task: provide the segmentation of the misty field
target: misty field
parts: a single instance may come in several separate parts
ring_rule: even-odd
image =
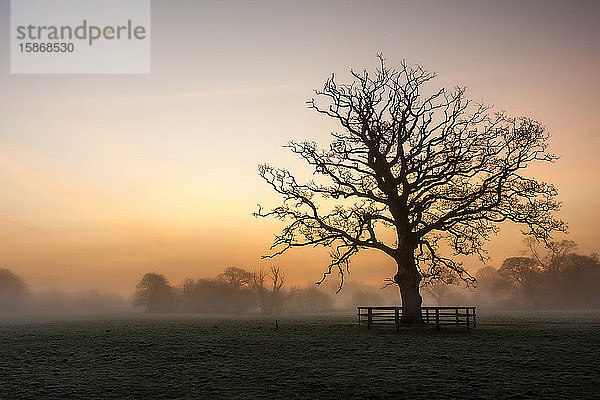
[[[395,334],[393,327],[359,328],[351,314],[314,317],[278,317],[279,329],[275,329],[274,318],[219,319],[186,315],[166,315],[59,318],[40,320],[25,317],[0,320],[0,398],[368,398],[600,398],[600,312],[590,311],[560,312],[479,312],[479,328],[468,331],[464,328],[448,327],[443,330],[406,328]]]

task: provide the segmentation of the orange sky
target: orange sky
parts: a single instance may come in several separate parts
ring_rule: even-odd
[[[129,294],[143,273],[153,271],[164,273],[173,281],[212,276],[231,264],[249,268],[270,264],[260,261],[279,223],[255,219],[250,216],[257,203],[275,206],[277,199],[257,175],[256,165],[261,162],[301,169],[302,164],[280,147],[289,139],[313,139],[325,145],[335,124],[307,109],[304,103],[333,71],[343,77],[349,68],[375,67],[377,52],[383,52],[391,65],[405,59],[410,63],[419,63],[438,73],[437,85],[467,85],[470,96],[516,115],[526,115],[542,121],[553,135],[553,150],[562,157],[556,165],[531,171],[532,175],[557,184],[572,238],[584,253],[598,252],[597,232],[600,225],[599,135],[600,51],[599,6],[593,2],[510,1],[504,2],[308,2],[288,3],[152,1],[152,73],[148,75],[13,75],[9,74],[9,0],[0,0],[0,194],[0,264],[25,278],[32,288],[100,289]],[[277,261],[287,272],[291,281],[301,284],[318,280],[327,261],[326,252],[307,249],[288,254]],[[367,252],[356,259],[352,267],[352,280],[376,283],[393,274],[392,264],[382,256]],[[515,227],[507,227],[489,245],[492,266],[521,249],[521,240]]]

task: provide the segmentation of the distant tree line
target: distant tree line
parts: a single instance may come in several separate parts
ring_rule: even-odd
[[[498,268],[487,266],[480,269],[475,273],[478,285],[466,291],[452,286],[459,281],[450,274],[440,281],[427,285],[423,291],[433,304],[459,304],[464,303],[503,308],[600,308],[600,262],[598,254],[582,255],[575,252],[577,246],[575,242],[567,240],[549,242],[547,246],[542,246],[534,240],[525,240],[526,248],[520,256],[506,258]]]
[[[333,280],[324,282],[320,287],[311,286],[300,288],[287,285],[285,273],[278,266],[251,271],[236,267],[230,267],[211,279],[185,280],[179,285],[171,284],[163,274],[146,273],[137,284],[132,303],[150,312],[181,312],[215,314],[239,314],[258,313],[267,315],[277,313],[314,313],[337,309],[353,310],[356,305],[398,305],[400,301],[397,290],[393,285],[384,290],[356,282],[348,282],[340,293],[335,294],[339,284]],[[438,280],[427,282],[422,288],[426,305],[475,305],[481,307],[512,308],[600,308],[600,260],[598,254],[583,255],[576,252],[576,242],[564,240],[543,246],[529,239],[520,255],[506,258],[498,267],[487,266],[475,272],[477,284],[466,289],[459,285],[461,280],[450,272],[442,274]],[[94,290],[72,293],[56,290],[32,293],[22,278],[5,268],[0,268],[0,313],[98,313],[131,311],[131,301],[114,294],[98,292]]]
[[[600,263],[598,254],[584,255],[575,253],[576,243],[572,241],[565,240],[558,242],[551,242],[545,250],[541,250],[534,241],[528,241],[526,255],[522,256],[506,258],[498,269],[487,267],[478,271],[477,276],[481,292],[484,292],[496,299],[496,304],[509,306],[513,304],[520,304],[532,307],[549,307],[556,308],[565,307],[592,308],[600,306]]]
[[[0,268],[0,314],[10,314],[26,312],[35,314],[42,313],[106,313],[128,311],[132,310],[130,302],[120,296],[110,293],[104,293],[94,290],[74,292],[69,292],[55,289],[50,291],[32,292],[28,287],[25,280],[6,268]]]
[[[181,312],[219,314],[236,314],[259,313],[267,315],[282,312],[320,312],[333,309],[333,297],[315,287],[300,289],[286,285],[285,273],[277,266],[272,266],[267,270],[261,269],[251,272],[239,267],[229,267],[212,279],[185,280],[179,285],[172,285],[164,275],[155,273],[146,273],[137,285],[134,297],[134,305],[144,307],[149,312]]]

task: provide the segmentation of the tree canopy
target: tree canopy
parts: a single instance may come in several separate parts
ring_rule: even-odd
[[[336,269],[342,277],[352,256],[362,249],[375,249],[386,253],[399,265],[394,280],[400,287],[404,304],[421,305],[418,290],[421,280],[436,279],[446,269],[453,270],[461,279],[470,281],[474,279],[459,262],[439,250],[444,240],[455,255],[486,256],[484,244],[504,220],[523,224],[525,234],[541,240],[549,240],[553,231],[565,231],[565,223],[552,216],[560,207],[555,186],[523,175],[523,170],[534,162],[551,163],[558,158],[548,151],[549,134],[541,123],[526,117],[514,118],[466,98],[465,88],[429,90],[435,75],[419,66],[413,67],[402,61],[399,69],[389,68],[381,55],[375,71],[351,72],[351,83],[338,83],[333,74],[308,103],[310,108],[338,122],[341,129],[332,134],[333,140],[327,149],[321,149],[312,141],[291,141],[285,146],[312,166],[316,178],[302,183],[289,170],[264,164],[259,166],[259,174],[284,199],[282,204],[270,210],[259,209],[254,215],[285,220],[289,224],[275,237],[269,258],[296,247],[323,246],[331,248],[331,261],[323,277]],[[334,207],[323,207],[330,201],[336,202]]]

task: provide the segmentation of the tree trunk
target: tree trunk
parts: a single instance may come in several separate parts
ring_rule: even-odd
[[[397,258],[398,271],[393,280],[398,284],[402,301],[402,314],[401,323],[404,325],[422,325],[423,321],[421,312],[422,298],[419,292],[421,277],[415,265],[414,258],[412,252],[407,252],[405,256]]]

